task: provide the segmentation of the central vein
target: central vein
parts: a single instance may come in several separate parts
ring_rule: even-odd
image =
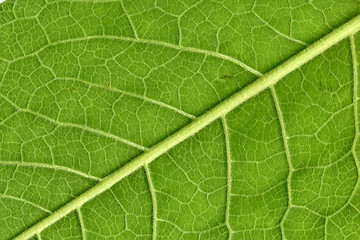
[[[40,232],[60,219],[100,194],[104,192],[121,180],[141,167],[151,162],[161,155],[202,129],[215,120],[219,118],[254,96],[277,83],[281,79],[288,74],[314,58],[332,46],[350,35],[355,33],[360,30],[360,15],[359,15],[333,31],[318,41],[314,43],[299,53],[264,75],[254,82],[233,95],[196,119],[189,124],[152,147],[143,154],[137,157],[105,178],[96,185],[78,197],[68,203],[41,221],[31,227],[19,235],[14,239],[27,239]]]

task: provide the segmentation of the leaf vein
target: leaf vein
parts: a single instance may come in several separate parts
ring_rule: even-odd
[[[357,60],[355,42],[354,37],[355,36],[351,35],[349,36],[350,42],[351,54],[352,58],[353,76],[353,101],[354,109],[353,107],[354,115],[355,133],[351,149],[351,152],[356,166],[357,174],[357,180],[349,197],[342,207],[329,216],[329,217],[335,215],[341,211],[347,206],[350,204],[352,199],[355,195],[360,184],[360,167],[355,149],[359,135],[359,129],[357,101],[358,97],[357,98],[358,86],[358,74],[357,70],[358,66]]]
[[[280,222],[280,227],[283,238],[285,239],[284,224],[285,221],[287,216],[290,211],[292,205],[291,186],[291,179],[293,171],[293,165],[292,165],[290,153],[288,141],[288,135],[286,131],[285,121],[284,120],[283,115],[277,95],[275,88],[273,87],[274,86],[270,87],[271,92],[279,121],[282,138],[283,145],[285,150],[285,155],[286,157],[289,170],[288,175],[286,180],[287,184],[288,204],[287,208]]]
[[[7,161],[0,161],[0,165],[14,165],[28,167],[35,167],[51,169],[63,171],[73,174],[75,174],[98,182],[101,181],[101,178],[76,170],[73,169],[68,167],[57,165],[47,164],[43,163],[29,162],[25,162]]]
[[[314,58],[332,46],[360,29],[360,15],[359,15],[333,31],[318,41],[314,43],[304,50],[262,76],[256,81],[250,84],[196,119],[181,129],[155,145],[141,155],[137,157],[106,177],[93,187],[76,198],[64,205],[48,217],[37,223],[20,234],[14,239],[26,239],[43,230],[85,203],[90,200],[109,189],[118,182],[141,167],[151,162],[161,155],[196,133],[214,121],[227,113],[254,96],[273,85],[288,74]]]
[[[157,210],[158,212],[157,205],[156,192],[152,182],[150,170],[148,167],[148,165],[144,165],[144,167],[146,174],[148,185],[150,192],[150,193],[152,200],[152,211],[153,209],[152,218],[152,224],[153,222],[152,231],[152,239],[155,240],[157,236],[157,220],[158,222],[157,215]]]
[[[221,118],[222,122],[225,139],[226,156],[227,170],[227,184],[226,199],[226,203],[225,208],[226,206],[225,215],[225,224],[228,230],[229,234],[228,239],[232,238],[233,231],[229,222],[230,209],[231,199],[231,185],[232,181],[231,172],[231,163],[232,165],[231,157],[230,138],[227,124],[226,120],[226,116],[222,116]]]
[[[93,35],[93,36],[74,38],[55,42],[45,45],[32,53],[28,54],[23,54],[25,55],[11,60],[10,61],[5,59],[1,58],[0,59],[10,63],[22,59],[32,56],[36,55],[40,52],[49,47],[54,46],[61,44],[74,42],[81,41],[85,41],[93,39],[109,39],[123,41],[134,42],[138,43],[154,45],[175,49],[179,51],[198,53],[214,57],[232,62],[257,76],[261,76],[263,74],[258,71],[252,68],[239,60],[227,55],[220,53],[198,48],[188,47],[181,46],[165,42],[155,40],[147,39],[138,39],[129,37],[111,36],[105,36]]]
[[[79,221],[81,229],[81,234],[82,240],[86,240],[86,232],[83,220],[83,215],[82,217],[81,209],[79,208],[75,211],[77,211],[77,214]]]
[[[76,128],[99,135],[118,141],[138,149],[145,151],[147,150],[147,148],[124,138],[122,138],[116,135],[111,134],[111,133],[96,129],[86,126],[74,123],[64,122],[60,122],[54,119],[37,112],[33,111],[29,109],[25,109],[18,106],[16,104],[0,93],[0,97],[4,98],[7,101],[15,108],[16,108],[18,112],[22,112],[31,114],[38,117],[48,121],[56,125],[66,127],[72,127]]]
[[[1,194],[0,195],[0,199],[2,198],[6,198],[22,202],[28,204],[29,204],[47,213],[52,213],[51,211],[43,207],[42,207],[39,205],[24,199],[12,196]]]

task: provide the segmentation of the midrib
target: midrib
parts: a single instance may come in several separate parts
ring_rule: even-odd
[[[110,188],[115,184],[144,165],[148,164],[161,155],[202,129],[215,120],[219,118],[254,96],[277,83],[282,78],[288,74],[314,58],[338,42],[360,30],[360,15],[359,15],[333,31],[318,41],[314,43],[299,53],[264,75],[254,82],[243,89],[236,93],[196,119],[189,124],[152,147],[144,153],[106,177],[96,185],[73,200],[69,202],[46,218],[29,228],[14,239],[27,239],[40,232],[60,219],[72,211],[77,209],[87,202]]]

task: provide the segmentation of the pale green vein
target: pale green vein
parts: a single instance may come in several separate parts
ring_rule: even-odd
[[[191,119],[195,119],[196,117],[195,116],[175,107],[160,101],[138,94],[123,90],[111,87],[110,85],[108,86],[94,83],[78,78],[56,78],[56,75],[51,68],[43,64],[42,65],[42,66],[49,70],[52,74],[54,77],[54,79],[46,83],[48,85],[53,82],[59,80],[67,80],[80,82],[87,85],[88,86],[90,86],[114,92],[119,93],[139,99],[166,108],[182,115],[186,117]],[[28,103],[29,105],[31,102],[31,97]],[[165,63],[172,61],[173,59],[170,60]],[[155,69],[159,67],[158,65]],[[164,65],[163,63],[161,66]],[[30,96],[33,97],[34,95]]]
[[[325,240],[329,239],[326,237],[329,236],[325,233],[327,233],[327,227],[328,221],[329,221],[327,217],[325,218],[324,229],[324,234],[325,232],[324,240]]]
[[[86,126],[74,123],[70,123],[60,122],[56,120],[37,112],[33,111],[29,109],[25,109],[18,106],[6,97],[0,93],[0,97],[4,98],[4,99],[16,108],[18,112],[30,113],[31,114],[38,117],[50,122],[56,125],[66,127],[72,127],[76,128],[99,135],[121,142],[133,147],[144,151],[148,149],[147,148],[138,144],[135,143],[128,140],[104,131]]]
[[[231,156],[230,141],[228,128],[225,115],[221,117],[225,138],[226,153],[227,163],[227,182],[226,201],[225,220],[225,224],[229,232],[228,239],[232,238],[233,231],[229,223],[230,208],[231,198],[231,184],[232,180],[231,175]]]
[[[234,235],[236,233],[244,233],[244,232],[248,234],[251,231],[265,231],[274,230],[278,227],[276,226],[272,227],[266,227],[262,228],[258,227],[252,227],[251,229],[239,230],[234,231]]]
[[[360,15],[359,15],[333,31],[307,48],[264,75],[257,80],[217,105],[213,108],[196,119],[189,124],[152,147],[141,155],[137,157],[105,178],[96,185],[76,198],[69,202],[49,216],[26,230],[14,239],[26,239],[43,230],[85,203],[112,187],[115,184],[144,165],[149,163],[186,139],[198,132],[209,124],[227,113],[254,96],[276,83],[281,79],[288,74],[314,58],[332,46],[360,29]]]
[[[352,55],[353,71],[353,79],[354,83],[353,88],[353,94],[354,114],[355,134],[353,143],[352,147],[352,151],[356,160],[358,160],[355,151],[355,147],[356,147],[359,136],[359,129],[358,102],[358,90],[359,92],[358,85],[359,78],[358,71],[358,60],[357,60],[355,44],[353,35],[351,35],[350,38],[350,42]],[[358,165],[357,166],[359,172],[360,170],[360,169]],[[358,164],[358,161],[355,162]],[[360,174],[360,172],[357,173]]]
[[[291,188],[291,181],[293,170],[294,169],[292,164],[291,159],[288,141],[288,135],[286,131],[285,123],[280,105],[275,88],[272,85],[270,88],[271,92],[275,105],[276,110],[280,125],[283,143],[288,166],[289,170],[287,178],[287,183],[288,201],[288,205],[286,210],[282,218],[280,223],[280,227],[283,239],[285,239],[284,224],[285,221],[287,216],[290,211],[292,205]]]
[[[252,12],[255,16],[257,18],[268,27],[273,31],[279,35],[291,41],[295,42],[304,46],[308,46],[308,44],[300,40],[292,38],[293,37],[288,36],[285,34],[279,31],[272,26],[262,18],[253,10],[252,11]]]
[[[8,120],[12,118],[16,113],[17,115],[17,111],[15,111],[9,115],[1,121],[0,120],[0,125],[2,125],[6,123],[7,121]]]
[[[54,165],[42,163],[32,162],[25,162],[7,161],[0,161],[0,165],[12,165],[28,167],[39,168],[44,168],[56,170],[61,171],[65,171],[65,172],[77,175],[99,182],[102,179],[97,177],[96,177],[74,169],[67,167],[58,165]]]
[[[283,181],[281,181],[274,185],[268,188],[267,189],[260,192],[257,192],[253,194],[241,194],[233,193],[232,196],[247,197],[258,197],[263,196],[268,193],[280,186],[281,186],[287,181],[285,180]]]
[[[208,232],[216,229],[219,228],[223,227],[224,225],[222,224],[211,227],[205,230],[201,230],[195,231],[197,230],[189,231],[185,230],[181,228],[172,222],[169,221],[165,219],[160,219],[157,221],[162,222],[163,222],[173,226],[174,227],[180,232],[184,234],[185,233],[199,234]]]
[[[80,225],[81,229],[82,240],[86,240],[86,232],[84,224],[82,215],[81,210],[82,209],[78,208],[76,209]]]
[[[84,130],[88,132],[94,133],[98,135],[104,136],[108,138],[113,139],[117,141],[122,142],[128,145],[133,147],[144,151],[148,149],[147,148],[135,143],[128,140],[112,134],[111,133],[100,130],[86,126],[74,123],[66,123],[57,121],[39,113],[26,109],[21,109],[21,108],[17,110],[20,112],[27,112],[51,122],[52,122],[57,125],[65,127],[72,127]]]
[[[319,169],[323,170],[324,168],[326,169],[331,167],[337,164],[337,163],[350,155],[351,155],[351,150],[347,152],[340,157],[335,161],[327,165],[315,166],[306,166],[298,168],[296,168],[296,171],[308,169]]]
[[[123,0],[120,0],[121,7],[124,12],[125,15],[130,25],[134,35],[135,39],[138,39],[137,33],[136,32],[135,27],[130,17],[130,16],[126,10],[123,3]]]
[[[121,202],[119,201],[116,195],[113,190],[114,189],[110,189],[109,191],[112,196],[123,212],[126,217],[127,213]],[[125,226],[129,225],[128,224],[126,218],[125,219]]]
[[[256,139],[257,138],[251,137],[240,131],[234,130],[235,129],[230,129],[231,132],[235,132],[245,138],[254,142],[260,143],[264,143],[264,141]],[[275,142],[283,137],[277,137],[279,138],[272,139],[271,142]]]
[[[303,209],[319,217],[322,217],[323,218],[327,216],[320,214],[317,212],[305,206],[302,206],[293,204],[292,207],[294,208]]]
[[[353,77],[354,81],[353,94],[354,114],[355,133],[353,145],[352,144],[351,150],[354,156],[356,164],[356,166],[358,170],[358,181],[359,183],[360,175],[360,168],[355,149],[357,142],[359,138],[359,121],[358,96],[358,90],[359,92],[358,85],[359,77],[358,72],[358,68],[359,66],[358,61],[356,56],[356,52],[354,36],[352,34],[350,37],[351,55],[352,55],[353,71]]]
[[[193,186],[197,188],[197,191],[199,191],[205,194],[208,194],[204,192],[199,188],[199,184],[201,184],[201,182],[197,184],[198,183],[196,183],[190,178],[188,173],[180,166],[179,165],[170,154],[166,153],[168,154],[166,154],[167,156],[171,161],[181,172],[186,178],[188,182],[192,184]],[[169,180],[171,179],[165,178]]]
[[[356,103],[352,103],[332,113],[325,122],[324,121],[313,134],[309,134],[312,135],[316,135],[332,120],[333,120],[334,117],[339,114],[343,113],[343,111],[345,111],[349,108],[353,107],[354,106],[352,105]]]
[[[349,205],[353,208],[360,214],[360,209],[356,206],[350,202]]]
[[[208,56],[212,56],[218,58],[232,62],[242,67],[246,70],[254,74],[254,75],[261,76],[262,74],[258,71],[254,69],[242,62],[234,58],[227,55],[216,52],[214,52],[207,50],[190,47],[185,47],[165,42],[155,40],[145,39],[138,39],[129,37],[111,36],[107,36],[96,35],[92,36],[82,37],[63,40],[59,41],[48,44],[40,48],[34,52],[11,60],[10,61],[2,58],[1,59],[8,62],[14,62],[20,59],[35,55],[47,48],[53,46],[66,43],[70,43],[78,41],[85,41],[93,39],[110,39],[115,40],[132,42],[139,43],[154,45],[175,49],[179,51],[191,52],[203,54]]]
[[[358,101],[358,83],[359,79],[358,70],[358,60],[357,60],[354,36],[352,34],[350,37],[350,42],[352,55],[353,69],[353,79],[354,83],[353,90],[353,94],[354,114],[355,134],[353,143],[352,148],[351,150],[354,158],[357,169],[358,176],[356,184],[351,197],[349,199],[351,200],[353,196],[359,187],[360,183],[360,171],[359,160],[356,153],[355,149],[359,138],[359,130]]]
[[[158,210],[157,207],[157,202],[155,189],[152,182],[150,171],[147,164],[144,166],[147,178],[147,180],[152,200],[153,208],[152,206],[153,213],[152,222],[153,220],[152,239],[154,240],[156,239],[157,233],[157,220],[158,222],[157,215]]]
[[[0,199],[3,198],[11,199],[13,200],[22,202],[33,206],[47,213],[52,213],[51,211],[40,206],[34,203],[24,199],[15,197],[13,196],[6,195],[0,194]]]
[[[349,37],[350,41],[350,45],[352,57],[353,77],[353,103],[354,107],[353,109],[354,113],[355,134],[352,145],[351,152],[356,166],[357,172],[357,180],[354,186],[353,190],[351,194],[344,205],[332,214],[328,217],[330,217],[338,213],[344,209],[345,207],[349,205],[356,192],[359,187],[360,183],[360,167],[355,149],[359,136],[359,130],[358,109],[358,103],[357,105],[358,97],[358,73],[357,69],[358,67],[358,63],[356,53],[356,49],[355,45],[354,36],[352,35]]]
[[[254,161],[256,162],[249,160],[245,160],[245,159],[240,162],[244,163],[249,163],[258,165],[262,163],[267,161],[268,160],[272,159],[285,153],[283,152],[285,151],[280,151],[280,152],[273,154],[267,157],[260,160]]]
[[[81,79],[75,78],[69,78],[61,79],[63,78],[58,78],[53,80],[62,80],[69,81],[67,80],[80,82],[86,84],[86,85],[98,88],[105,89],[109,91],[119,93],[136,98],[162,107],[166,108],[182,115],[186,117],[192,119],[197,118],[193,115],[179,109],[173,106],[167,104],[163,102],[155,100],[151,98],[141,95],[123,90],[111,87],[112,86],[106,86],[89,82]]]

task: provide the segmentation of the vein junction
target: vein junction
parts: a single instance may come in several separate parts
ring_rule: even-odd
[[[262,91],[272,86],[288,74],[314,58],[332,46],[360,29],[360,16],[357,16],[307,48],[259,78],[258,80],[244,88],[229,98],[220,103],[209,111],[197,118],[189,124],[149,149],[147,151],[105,178],[96,185],[78,197],[71,201],[49,216],[31,227],[14,239],[27,239],[35,234],[40,232],[60,219],[69,213],[77,209],[87,202],[110,188],[122,179],[147,164],[148,164],[167,151],[199,131],[215,120],[223,116],[236,107],[248,100]]]

